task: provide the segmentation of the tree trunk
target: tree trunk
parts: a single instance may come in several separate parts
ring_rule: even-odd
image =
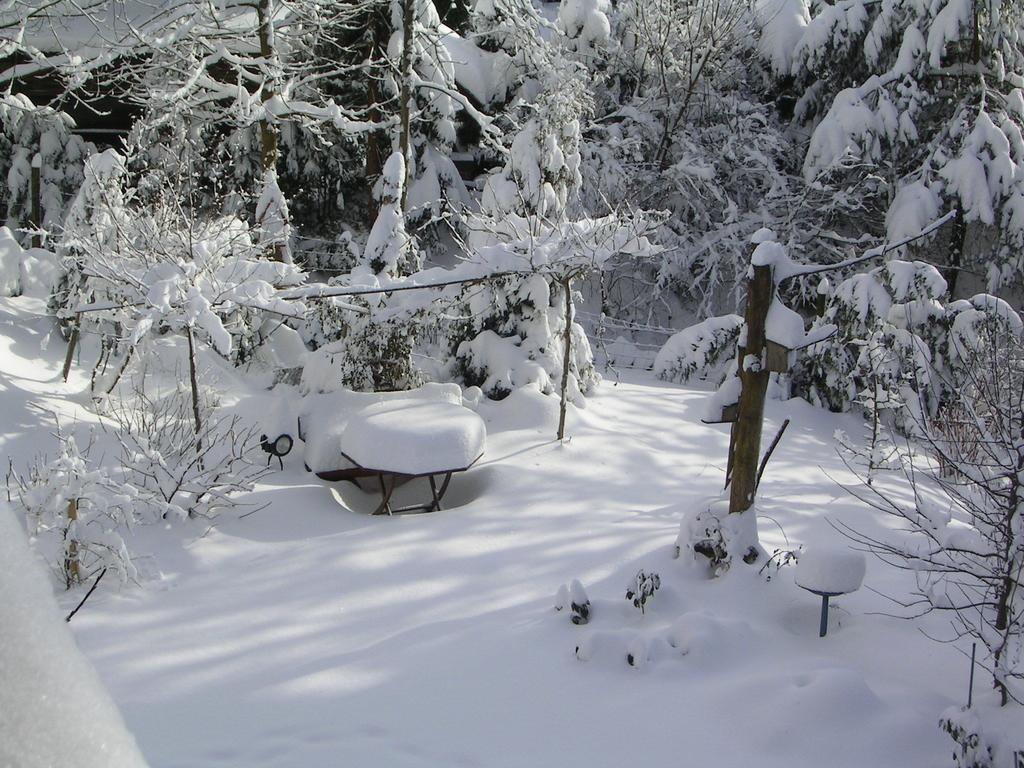
[[[33,158],[31,170],[31,226],[37,233],[33,234],[31,238],[31,246],[34,248],[42,248],[42,238],[38,231],[42,229],[41,188],[41,156],[37,153]]]
[[[1011,477],[1011,481],[1004,532],[1005,538],[1001,559],[1006,567],[997,586],[997,607],[995,628],[1003,638],[1003,642],[994,655],[994,668],[998,668],[1008,648],[1011,601],[1015,592],[1019,587],[1015,578],[1012,554],[1018,546],[1014,533],[1017,527],[1014,518],[1020,514],[1022,488],[1019,478],[1024,476],[1024,450],[1018,450],[1016,471]],[[1002,706],[1006,706],[1010,700],[1009,692],[1005,684],[997,679],[994,684],[999,692]],[[1024,433],[1020,436],[1024,443]]]
[[[70,523],[78,519],[78,504],[77,499],[71,499],[68,503],[67,514],[69,525],[68,540],[66,552],[67,552],[65,563],[66,586],[70,589],[73,584],[77,584],[81,582],[81,577],[79,557],[79,551],[77,541],[71,537],[70,530]]]
[[[571,289],[571,278],[566,277],[563,283],[563,289],[565,293],[565,328],[563,338],[564,351],[561,384],[559,421],[557,438],[560,442],[564,439],[567,404],[567,390],[570,373],[571,355],[571,339],[573,308]]]
[[[190,378],[192,407],[194,422],[194,432],[197,437],[196,442],[196,448],[197,452],[201,452],[201,442],[199,438],[202,426],[201,421],[195,352],[192,328],[186,328],[186,336],[188,344],[189,372]]]
[[[264,59],[269,70],[261,91],[261,102],[265,105],[279,94],[276,80],[277,54],[272,26],[273,14],[270,0],[258,0],[257,6],[258,34],[261,57]],[[260,123],[261,157],[261,166],[263,171],[275,169],[278,156],[279,133],[275,123],[265,116]]]
[[[741,390],[737,419],[732,428],[733,454],[729,513],[742,513],[752,506],[755,494],[764,410],[769,374],[765,359],[767,314],[774,296],[774,287],[771,266],[753,266],[753,275],[749,280],[745,313],[746,343],[738,349]]]
[[[403,214],[406,209],[407,197],[412,164],[409,152],[411,125],[411,97],[412,58],[414,41],[414,4],[417,0],[403,0],[403,46],[400,64],[400,125],[399,148],[404,160],[405,174],[403,181],[400,205]]]

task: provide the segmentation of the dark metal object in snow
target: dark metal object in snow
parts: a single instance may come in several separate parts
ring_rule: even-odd
[[[441,502],[448,488],[452,475],[469,470],[482,456],[477,456],[467,467],[460,467],[438,472],[419,474],[406,474],[374,468],[360,466],[342,451],[341,456],[354,466],[347,468],[314,472],[320,479],[331,481],[349,481],[364,491],[358,480],[369,478],[377,478],[382,496],[382,500],[372,514],[376,515],[385,514],[389,515],[405,513],[430,512],[441,510]],[[392,508],[390,501],[395,488],[399,485],[410,480],[424,477],[428,478],[431,494],[431,502]]]
[[[283,471],[283,457],[290,453],[293,446],[293,440],[291,436],[287,434],[281,434],[271,442],[264,433],[261,437],[261,447],[268,455],[267,464],[270,464],[272,458],[277,457],[281,468]]]
[[[828,623],[829,599],[832,597],[848,593],[842,592],[828,592],[809,588],[798,584],[802,588],[814,594],[821,596],[822,600],[819,631],[819,637],[825,637],[827,633]]]

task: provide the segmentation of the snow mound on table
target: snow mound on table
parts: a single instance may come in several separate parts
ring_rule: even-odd
[[[483,453],[486,437],[485,423],[477,414],[461,406],[447,403],[425,403],[409,400],[377,404],[352,417],[341,437],[342,450],[360,466],[404,474],[417,475],[468,468]]]
[[[318,472],[351,467],[352,463],[343,457],[341,439],[351,417],[376,404],[402,402],[411,400],[420,403],[429,402],[462,405],[461,387],[453,383],[428,383],[414,390],[368,393],[344,390],[328,393],[309,395],[305,397],[299,409],[299,419],[301,426],[299,437],[304,441],[304,461],[310,471]]]
[[[94,670],[77,647],[50,590],[48,576],[30,551],[25,534],[9,506],[0,505],[0,559],[4,564],[0,579],[0,714],[0,765],[24,768],[46,768],[50,766],[75,766],[79,768],[129,768],[147,765],[117,709]]]
[[[800,555],[796,568],[795,581],[798,586],[812,591],[839,594],[844,594],[858,590],[862,584],[866,568],[865,558],[862,553],[852,551],[847,548],[815,548]]]

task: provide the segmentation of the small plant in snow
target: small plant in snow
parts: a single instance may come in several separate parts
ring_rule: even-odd
[[[660,576],[656,573],[647,573],[641,569],[636,574],[631,584],[627,589],[625,596],[628,601],[644,615],[645,607],[647,602],[661,586]]]
[[[1002,729],[982,722],[982,710],[967,708],[951,708],[944,713],[939,722],[940,728],[952,738],[956,745],[953,751],[953,763],[956,768],[1021,768],[1024,762],[1024,741],[1019,741],[1019,729]]]
[[[104,569],[116,570],[123,581],[134,577],[136,572],[120,531],[153,511],[151,500],[134,486],[124,481],[122,472],[97,465],[91,458],[92,440],[80,447],[74,437],[57,431],[58,450],[54,458],[38,457],[24,476],[11,473],[8,478],[9,495],[16,499],[27,518],[29,532],[42,540],[55,560],[55,567],[60,579],[68,589],[91,578]]]
[[[568,608],[570,612],[570,618],[573,624],[580,625],[588,623],[591,611],[590,601],[580,581],[574,578],[568,586],[563,584],[556,593],[555,608],[559,612]]]
[[[802,549],[802,544],[794,550],[779,548],[773,550],[772,554],[759,570],[759,574],[765,574],[765,581],[771,581],[774,575],[778,573],[783,567],[797,563]]]

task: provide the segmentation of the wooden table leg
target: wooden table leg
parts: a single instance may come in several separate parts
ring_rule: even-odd
[[[390,499],[395,487],[396,481],[392,474],[390,484],[386,483],[384,474],[379,474],[378,477],[380,484],[383,498],[380,504],[372,514],[379,515],[386,512],[389,516],[393,514],[390,504]]]
[[[439,490],[436,489],[433,475],[430,478],[430,482],[434,500],[434,510],[440,510],[441,508],[440,504],[449,486],[452,473],[448,472],[446,474]]]

